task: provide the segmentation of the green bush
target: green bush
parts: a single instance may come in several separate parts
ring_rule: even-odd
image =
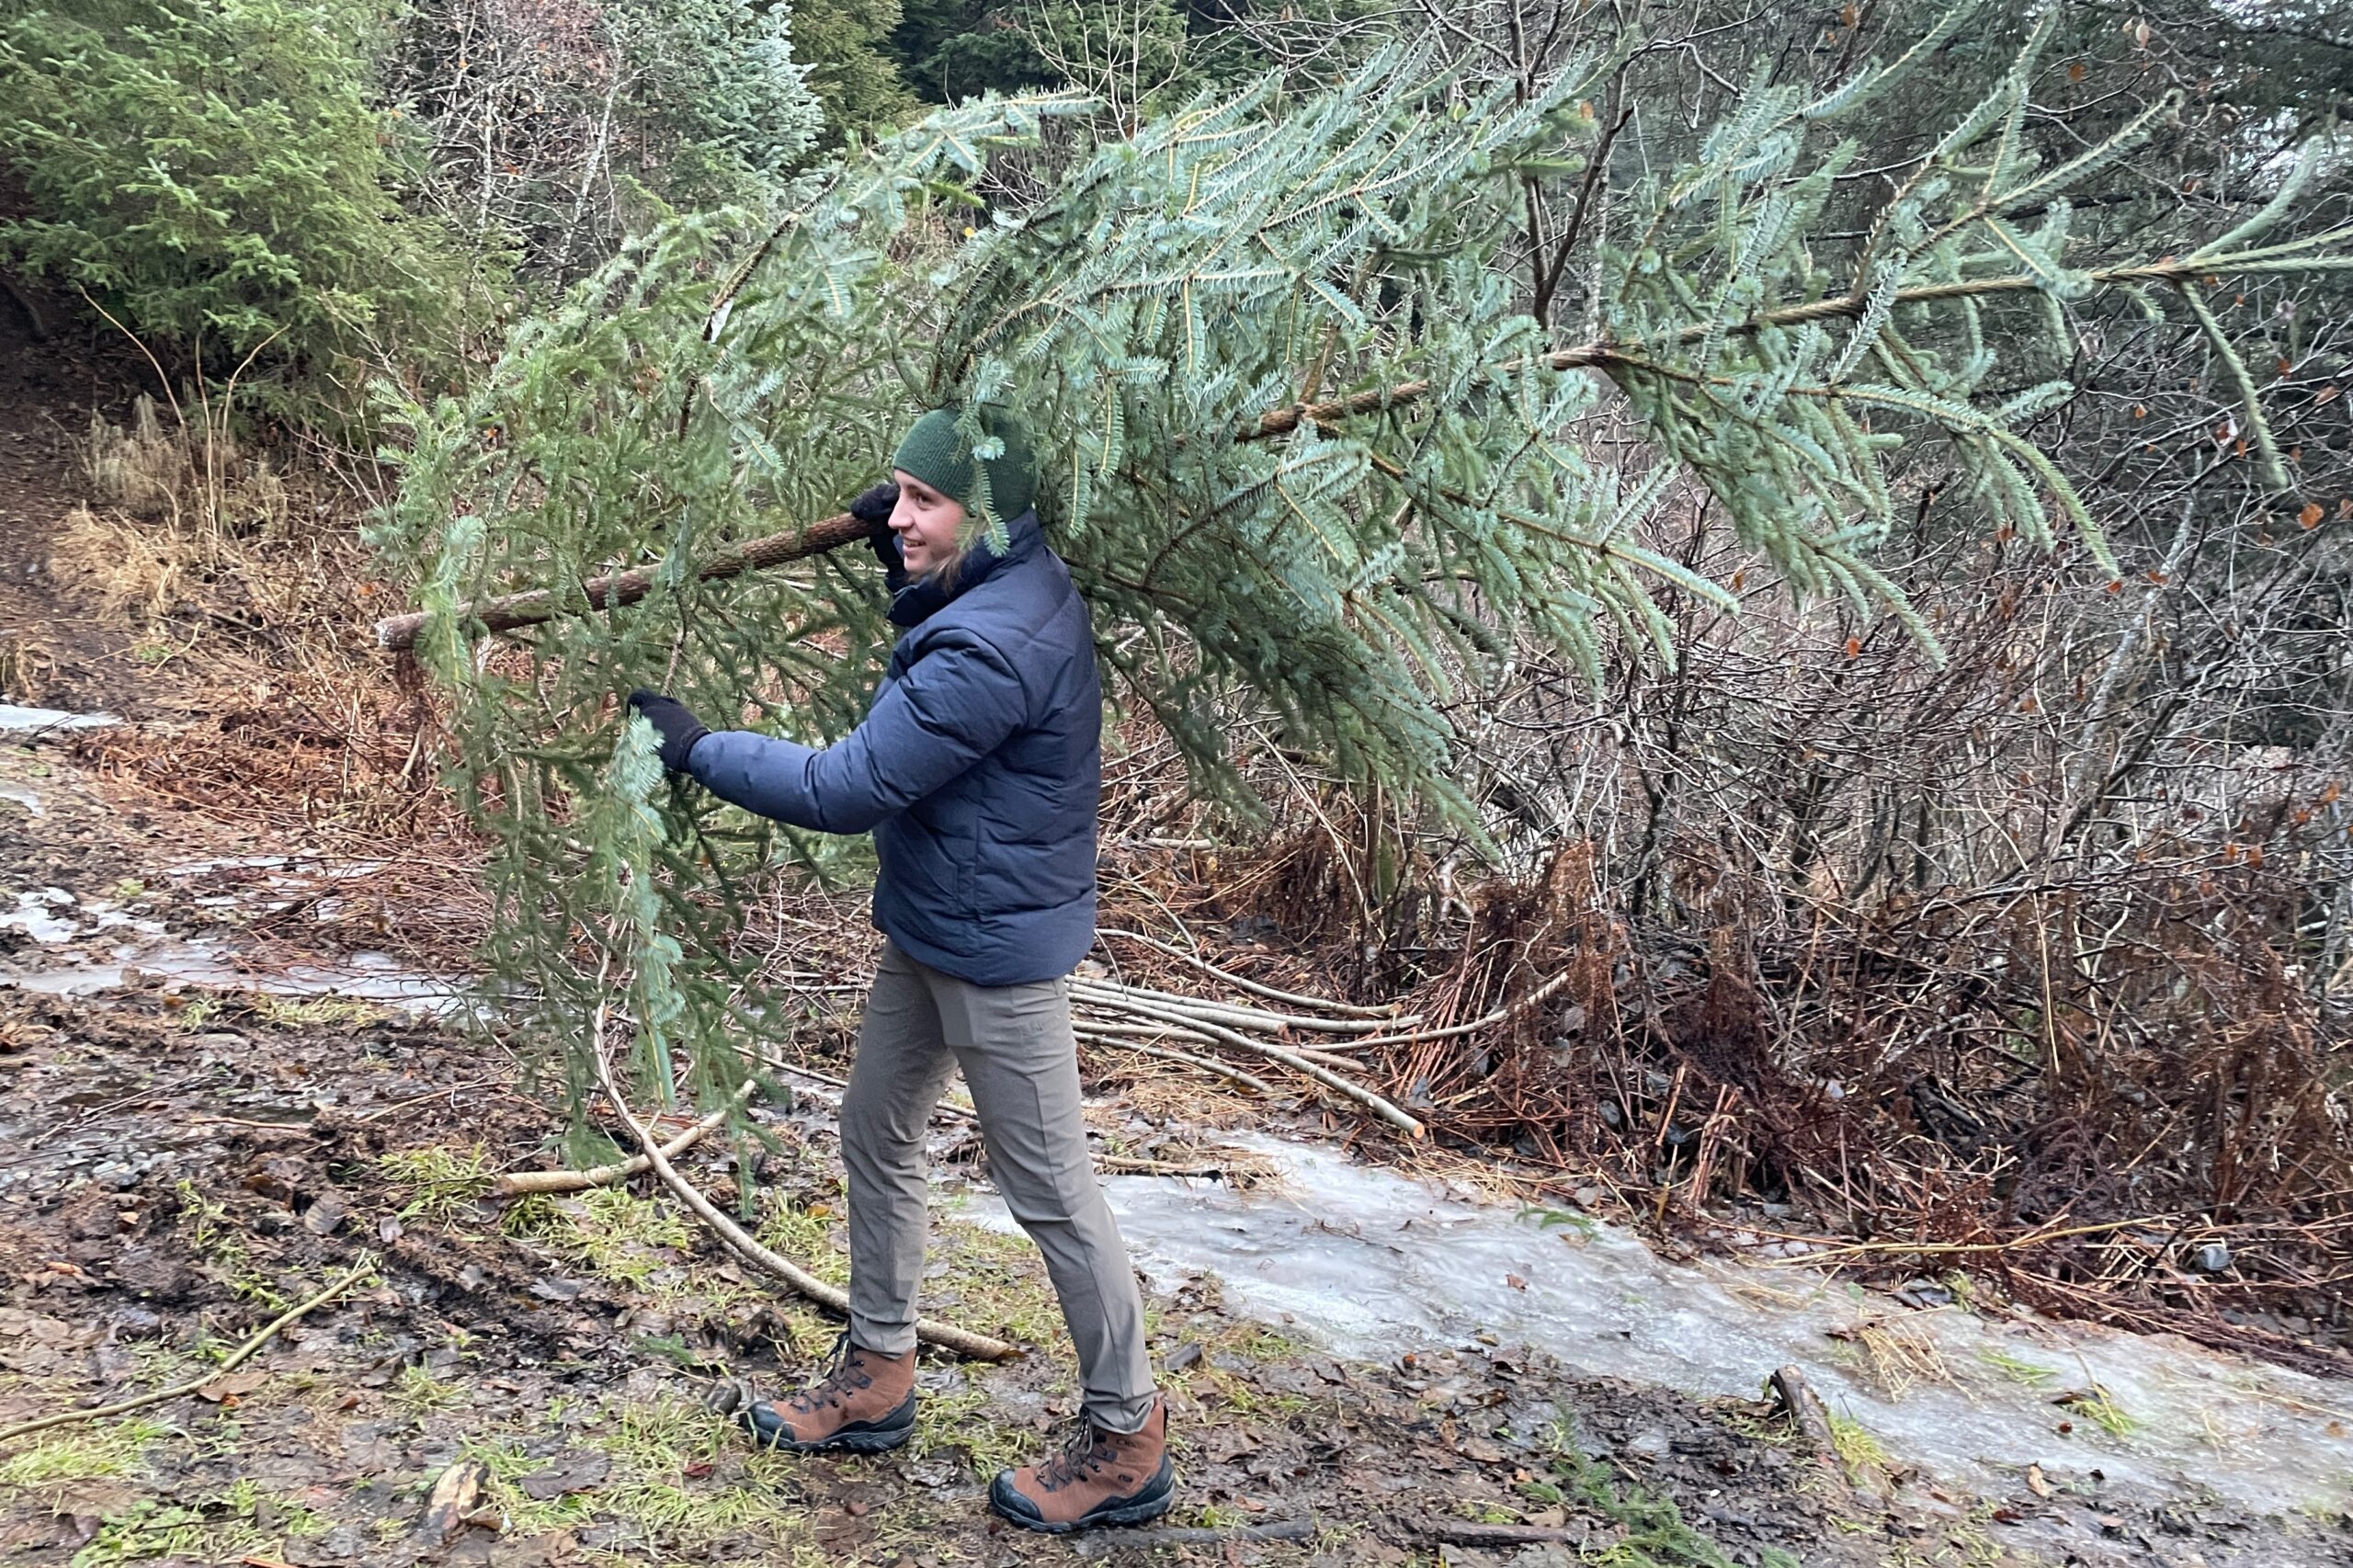
[[[452,346],[466,299],[466,258],[445,225],[403,210],[393,123],[374,105],[372,51],[383,17],[370,0],[99,0],[72,7],[0,6],[0,153],[29,195],[29,212],[0,225],[0,259],[86,292],[133,331],[225,375],[250,354],[308,399],[355,410],[370,370],[432,364]]]
[[[648,187],[681,210],[734,203],[759,206],[780,194],[818,137],[824,115],[792,52],[790,6],[780,4],[762,7],[752,0],[608,0],[605,15],[623,57],[637,73],[629,108],[647,153],[665,165]]]

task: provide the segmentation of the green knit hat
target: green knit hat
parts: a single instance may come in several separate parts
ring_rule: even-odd
[[[907,472],[942,494],[961,503],[976,515],[980,511],[974,462],[969,443],[956,429],[956,410],[939,407],[922,415],[905,435],[892,460],[892,468]],[[1010,521],[1031,508],[1037,488],[1032,450],[1017,422],[1006,414],[991,410],[983,418],[983,428],[1004,447],[1000,455],[980,462],[986,472],[991,512],[998,520]]]

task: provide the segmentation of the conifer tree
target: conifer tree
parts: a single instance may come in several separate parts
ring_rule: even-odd
[[[1302,93],[1276,79],[1187,105],[1054,163],[1034,151],[1047,120],[1088,113],[1073,97],[995,98],[943,111],[832,169],[813,200],[747,248],[736,215],[687,217],[640,240],[516,339],[468,398],[408,408],[407,483],[381,532],[431,611],[417,651],[449,700],[457,776],[495,846],[494,965],[551,1038],[570,1041],[625,983],[642,1069],[664,1085],[678,1047],[713,1091],[741,1070],[723,1042],[790,1024],[739,939],[741,902],[787,864],[854,875],[857,847],[812,843],[661,780],[644,735],[616,723],[616,699],[637,684],[665,687],[707,716],[824,741],[857,722],[889,642],[876,572],[812,548],[785,568],[707,579],[699,567],[748,540],[828,517],[877,474],[914,412],[952,402],[980,451],[979,403],[1017,410],[1048,456],[1040,510],[1093,607],[1110,691],[1156,712],[1203,786],[1246,808],[1215,716],[1237,694],[1273,710],[1285,742],[1478,826],[1451,778],[1446,700],[1528,638],[1550,642],[1591,672],[1611,628],[1675,657],[1661,587],[1732,605],[1724,588],[1643,547],[1636,525],[1678,473],[1697,475],[1742,541],[1801,591],[1904,607],[1869,560],[1924,449],[1949,451],[1989,526],[2105,550],[2059,465],[2016,427],[2069,393],[2065,381],[2014,376],[2087,291],[2119,289],[2202,330],[2245,372],[2205,295],[2222,277],[2347,267],[2345,231],[2280,238],[2313,150],[2269,208],[2232,233],[2109,255],[2070,241],[2069,194],[2111,172],[2169,108],[2163,99],[2067,162],[2039,165],[2020,133],[2039,34],[2000,85],[1914,159],[1859,239],[1825,237],[1818,219],[1863,144],[1851,129],[1889,87],[1933,61],[1966,10],[1828,92],[1775,83],[1768,66],[1684,166],[1660,169],[1621,203],[1602,248],[1597,330],[1574,337],[1538,323],[1504,257],[1529,173],[1573,176],[1598,133],[1582,88],[1604,61],[1532,93],[1478,81],[1401,47],[1344,81]],[[489,636],[464,607],[499,592],[552,587],[561,609],[585,611],[582,578],[653,560],[654,588],[641,602]],[[1578,444],[1578,421],[1616,398],[1641,421],[1650,452],[1622,470]],[[1019,149],[1039,196],[991,205],[989,162]],[[2283,482],[2250,381],[2246,410],[2256,455]],[[984,494],[973,528],[1001,527]]]

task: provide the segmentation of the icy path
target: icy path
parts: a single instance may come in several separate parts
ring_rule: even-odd
[[[2079,1324],[1984,1319],[1957,1308],[1914,1310],[1799,1267],[1765,1268],[1728,1262],[1669,1263],[1629,1232],[1584,1221],[1551,1224],[1315,1147],[1247,1135],[1233,1140],[1278,1165],[1280,1180],[1243,1194],[1217,1183],[1120,1176],[1105,1184],[1139,1267],[1160,1280],[1205,1270],[1223,1278],[1228,1302],[1358,1358],[1380,1358],[1474,1340],[1529,1345],[1588,1372],[1665,1385],[1693,1395],[1758,1397],[1764,1377],[1780,1364],[1800,1364],[1834,1411],[1862,1425],[1893,1458],[1972,1490],[2012,1491],[2032,1463],[2056,1486],[2098,1470],[2106,1480],[2186,1500],[2210,1494],[2258,1512],[2278,1513],[2353,1502],[2353,1388],[2210,1352],[2173,1337],[2150,1338]],[[1856,1333],[1868,1323],[1890,1349],[1909,1346],[1913,1378],[1893,1392]],[[2054,1396],[2104,1390],[2117,1430]],[[1011,1228],[1001,1204],[985,1193],[967,1211],[983,1223]]]

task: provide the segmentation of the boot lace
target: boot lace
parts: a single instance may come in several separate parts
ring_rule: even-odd
[[[793,1394],[784,1402],[785,1408],[796,1414],[807,1415],[845,1403],[848,1395],[870,1386],[873,1378],[861,1368],[853,1364],[854,1346],[847,1331],[838,1335],[827,1356],[825,1375],[813,1385]]]
[[[1121,1453],[1113,1437],[1097,1427],[1091,1420],[1082,1416],[1062,1450],[1036,1471],[1039,1485],[1049,1494],[1091,1478],[1097,1471],[1116,1463]]]

